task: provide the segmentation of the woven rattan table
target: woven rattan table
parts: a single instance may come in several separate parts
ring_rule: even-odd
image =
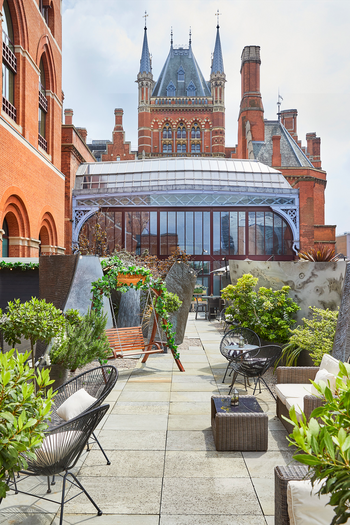
[[[211,396],[211,421],[215,445],[218,451],[266,451],[268,447],[268,418],[267,414],[263,412],[255,396],[240,396],[238,406],[234,407],[230,405],[231,396]]]

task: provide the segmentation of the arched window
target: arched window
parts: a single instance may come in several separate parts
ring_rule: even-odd
[[[186,129],[184,124],[182,123],[178,125],[177,132],[177,139],[185,139],[186,137]]]
[[[162,152],[165,153],[171,153],[172,151],[172,131],[170,123],[166,123],[163,128],[162,133]]]
[[[42,58],[40,64],[39,89],[39,103],[38,126],[38,142],[39,146],[47,152],[46,127],[46,123],[48,108],[48,102],[46,96],[46,84],[44,66]]]
[[[178,82],[184,82],[185,80],[185,72],[182,66],[181,65],[178,71]]]
[[[171,80],[167,87],[167,96],[171,97],[175,97],[176,92],[176,88],[172,81]]]
[[[172,137],[172,130],[170,126],[170,124],[166,124],[163,129],[163,138],[166,139],[171,139]]]
[[[2,227],[3,231],[4,231],[2,239],[2,257],[9,257],[9,232],[7,223],[6,219],[4,219]]]
[[[14,97],[14,82],[17,71],[17,60],[14,51],[14,39],[12,22],[7,0],[4,0],[2,11],[2,20],[3,18],[2,27],[3,40],[2,67],[2,108],[6,114],[8,114],[16,122],[16,111]]]
[[[201,131],[199,126],[197,122],[192,126],[191,131],[191,153],[199,155],[201,151]]]

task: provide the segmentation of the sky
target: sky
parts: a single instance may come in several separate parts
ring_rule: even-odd
[[[350,68],[350,0],[63,0],[63,74],[64,108],[71,108],[74,112],[73,123],[78,127],[85,127],[88,132],[88,141],[111,138],[114,125],[114,108],[124,109],[123,121],[126,140],[131,142],[133,149],[137,149],[137,88],[136,79],[139,69],[144,31],[144,12],[147,11],[148,43],[152,57],[153,77],[156,81],[170,49],[170,32],[173,27],[174,45],[188,45],[190,26],[192,33],[192,49],[206,81],[210,76],[211,55],[214,49],[217,19],[215,15],[218,9],[220,13],[220,32],[226,78],[225,98],[226,114],[226,146],[235,146],[237,142],[238,114],[241,96],[240,75],[240,59],[243,48],[248,45],[258,45],[261,49],[261,90],[266,119],[276,119],[278,92],[283,98],[281,109],[298,109],[298,137],[306,147],[306,132],[316,132],[321,139],[321,152],[322,168],[327,171],[326,206],[325,224],[337,224],[337,236],[350,231],[349,199],[350,195],[350,128],[349,124]]]

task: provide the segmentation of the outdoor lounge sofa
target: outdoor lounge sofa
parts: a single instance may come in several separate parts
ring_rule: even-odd
[[[322,405],[323,401],[318,395],[310,381],[311,379],[317,383],[319,380],[328,381],[332,390],[335,386],[335,379],[339,372],[339,362],[329,354],[325,354],[322,359],[320,367],[277,367],[276,402],[276,414],[290,434],[293,430],[292,426],[284,420],[282,416],[289,417],[289,409],[294,405],[297,417],[301,418],[301,412],[303,412],[308,420],[312,411],[316,408]]]

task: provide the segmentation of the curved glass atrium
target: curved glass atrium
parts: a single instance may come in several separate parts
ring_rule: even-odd
[[[220,286],[219,277],[213,276],[212,271],[224,265],[223,261],[228,259],[293,260],[299,237],[299,191],[292,188],[280,172],[257,161],[214,158],[183,158],[167,158],[82,164],[78,169],[73,197],[74,244],[82,234],[91,240],[97,221],[106,233],[109,252],[122,248],[140,254],[146,250],[160,258],[169,256],[177,247],[193,255],[193,265],[201,270],[199,279],[216,294]]]

